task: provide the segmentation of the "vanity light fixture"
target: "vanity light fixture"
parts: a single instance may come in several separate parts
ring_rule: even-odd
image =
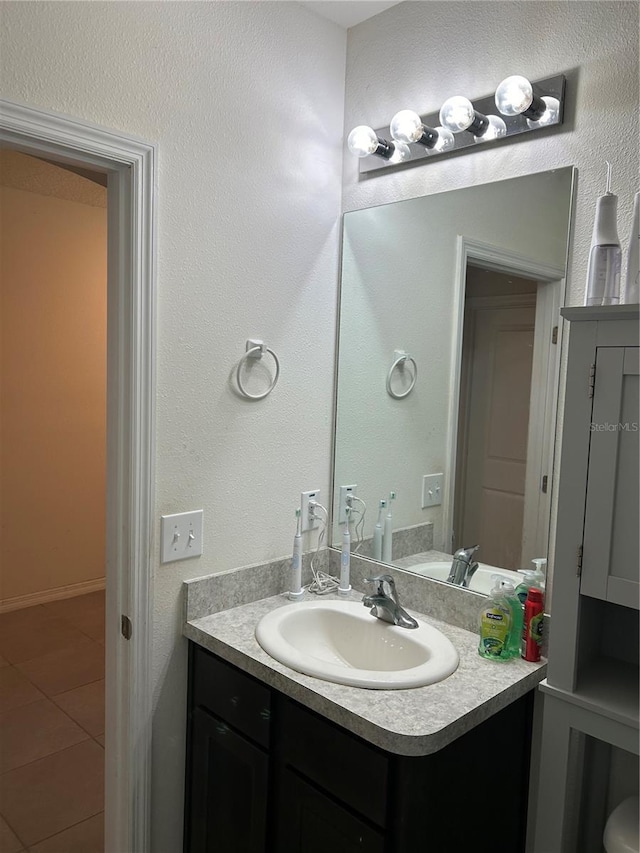
[[[565,77],[560,75],[531,82],[520,74],[503,79],[493,94],[472,101],[462,95],[456,95],[445,100],[439,112],[425,115],[404,109],[396,113],[390,122],[389,129],[360,126],[351,131],[348,140],[348,148],[360,158],[359,169],[361,173],[384,169],[413,166],[438,157],[456,154],[465,149],[469,151],[478,148],[477,144],[503,140],[562,124],[563,120]]]

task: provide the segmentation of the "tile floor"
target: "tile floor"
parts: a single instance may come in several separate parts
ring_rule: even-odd
[[[0,852],[12,853],[103,853],[104,683],[104,591],[0,614]]]

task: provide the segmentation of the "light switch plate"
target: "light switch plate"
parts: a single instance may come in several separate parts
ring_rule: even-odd
[[[203,510],[187,512],[161,516],[161,562],[166,563],[200,556],[203,551]]]
[[[441,474],[424,475],[422,482],[422,508],[425,508],[440,505],[442,504],[444,481],[444,476]]]

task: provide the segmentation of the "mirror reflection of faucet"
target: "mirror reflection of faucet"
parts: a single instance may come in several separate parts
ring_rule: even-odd
[[[418,627],[418,622],[406,612],[400,603],[399,595],[396,589],[394,580],[391,575],[381,575],[370,578],[365,578],[366,583],[378,585],[374,595],[365,595],[362,600],[363,606],[371,608],[371,614],[382,620],[403,628],[413,629]],[[385,593],[385,584],[388,588],[389,593]]]
[[[460,548],[455,552],[450,572],[447,581],[468,589],[471,579],[479,566],[479,563],[473,559],[474,553],[479,549],[479,545],[475,545],[467,548]]]

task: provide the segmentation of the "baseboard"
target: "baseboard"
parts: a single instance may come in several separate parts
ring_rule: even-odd
[[[21,596],[0,600],[0,614],[32,606],[44,604],[59,600],[78,596],[105,589],[105,578],[99,578],[42,591],[36,592]]]

